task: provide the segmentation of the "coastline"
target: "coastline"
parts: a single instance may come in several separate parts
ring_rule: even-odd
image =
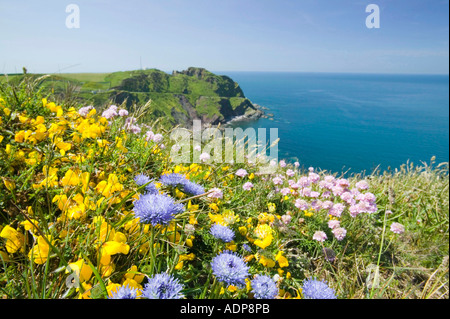
[[[255,108],[253,112],[248,112],[245,114],[236,116],[225,122],[222,126],[226,127],[235,123],[242,122],[247,122],[259,120],[261,118],[266,118],[273,117],[273,114],[267,113],[266,114],[265,110],[269,110],[268,108],[252,102],[251,103]]]

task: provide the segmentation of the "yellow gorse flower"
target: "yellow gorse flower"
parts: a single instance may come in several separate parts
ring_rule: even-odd
[[[26,231],[30,231],[34,236],[37,232],[38,221],[34,219],[30,219],[30,221],[28,220],[26,220],[20,223],[24,227]]]
[[[273,231],[269,225],[265,224],[260,224],[255,228],[254,232],[258,238],[254,242],[254,244],[263,249],[264,249],[269,246],[272,242],[273,238]]]
[[[0,233],[0,237],[7,239],[6,244],[6,250],[10,253],[14,253],[21,249],[23,253],[25,248],[24,243],[24,238],[23,234],[19,232],[15,229],[8,225],[6,225],[2,230]]]
[[[107,181],[100,181],[95,188],[97,192],[102,194],[105,198],[111,197],[115,192],[118,192],[123,190],[123,186],[119,181],[118,177],[114,174],[110,174]]]
[[[28,257],[33,260],[36,264],[44,264],[47,260],[49,255],[50,249],[50,247],[46,240],[41,236],[37,237],[37,238],[33,247],[29,252]],[[51,236],[46,236],[47,240],[52,243]]]
[[[288,267],[289,265],[288,260],[283,256],[284,252],[280,251],[279,251],[276,256],[275,259],[278,263],[280,268]]]
[[[121,253],[122,254],[128,254],[130,248],[131,247],[121,240],[125,239],[120,235],[116,233],[114,240],[105,242],[100,248],[99,252],[101,257],[100,258],[100,263],[105,266],[110,264],[111,260],[111,256]],[[124,236],[121,232],[120,234]],[[121,241],[116,241],[116,240],[120,240]]]
[[[3,177],[3,182],[5,186],[8,190],[12,192],[15,188],[16,186],[14,181],[9,179],[7,179]]]
[[[58,175],[57,177],[58,168],[52,167],[48,168],[47,164],[43,168],[43,173],[45,177],[42,181],[37,184],[33,184],[32,187],[35,189],[39,189],[48,187],[49,188],[56,187],[58,184]]]
[[[70,263],[69,266],[77,275],[80,283],[87,281],[91,278],[93,272],[91,268],[84,260],[85,259],[80,259],[74,263]],[[68,272],[66,269],[66,273]]]
[[[261,256],[259,259],[259,263],[266,267],[271,268],[273,268],[275,265],[275,261],[274,261],[271,259],[264,256]]]

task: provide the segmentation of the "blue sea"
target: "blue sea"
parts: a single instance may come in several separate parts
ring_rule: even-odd
[[[246,95],[252,102],[268,108],[265,112],[273,114],[273,119],[263,118],[253,122],[241,122],[234,125],[244,128],[278,128],[278,158],[293,162],[298,160],[304,168],[313,167],[337,173],[355,173],[364,172],[370,174],[378,165],[381,170],[398,168],[407,161],[419,164],[423,161],[429,163],[432,156],[436,157],[436,163],[449,162],[449,75],[397,75],[351,74],[295,73],[230,72],[217,72],[229,76],[240,85]]]

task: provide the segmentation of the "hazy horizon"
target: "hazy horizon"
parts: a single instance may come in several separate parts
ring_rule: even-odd
[[[221,75],[226,72],[255,73],[290,73],[313,74],[326,74],[367,75],[400,75],[423,76],[444,76],[449,77],[450,75],[449,73],[400,73],[368,72],[337,72],[315,71],[262,71],[252,70],[254,71],[246,70],[216,70],[206,69],[215,74]],[[174,71],[181,71],[186,70],[190,67],[186,67],[185,69],[179,69],[165,70],[154,67],[148,67],[150,68],[137,69],[119,70],[96,72],[95,71],[89,72],[43,72],[32,73],[27,71],[28,74],[106,74],[118,72],[123,72],[143,70],[149,70],[154,69],[170,74]],[[17,72],[7,73],[0,74],[1,75],[12,75],[23,74],[22,69],[21,71],[17,70]],[[191,66],[197,68],[205,68],[201,66]]]

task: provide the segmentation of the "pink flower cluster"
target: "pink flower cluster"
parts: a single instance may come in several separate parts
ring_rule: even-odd
[[[368,191],[369,185],[364,179],[353,184],[347,178],[337,178],[331,175],[322,176],[315,172],[313,167],[309,167],[307,176],[300,176],[295,178],[296,172],[286,166],[284,162],[280,162],[280,167],[287,169],[281,173],[274,175],[271,180],[275,190],[284,196],[292,195],[295,200],[294,205],[298,209],[303,211],[310,210],[317,212],[323,212],[336,218],[340,218],[346,211],[352,218],[363,213],[373,213],[377,212],[376,198],[374,194]],[[336,220],[331,220],[328,225],[335,238],[340,241],[345,237],[347,233],[346,229],[340,226],[340,221]],[[320,232],[315,234],[315,240],[323,241],[327,238]],[[402,231],[394,227],[397,232]]]
[[[287,179],[283,174],[278,174],[272,178],[272,182],[275,186],[276,190],[284,196],[291,194],[296,198],[295,205],[298,209],[303,210],[313,209],[314,211],[327,210],[328,214],[339,218],[347,209],[352,218],[362,213],[375,213],[377,210],[376,199],[375,195],[367,191],[370,185],[365,181],[360,181],[356,183],[354,187],[351,187],[349,180],[344,178],[336,178],[331,175],[327,175],[322,178],[310,168],[308,176],[303,176],[296,179]],[[287,178],[293,176],[291,168],[286,171]]]

